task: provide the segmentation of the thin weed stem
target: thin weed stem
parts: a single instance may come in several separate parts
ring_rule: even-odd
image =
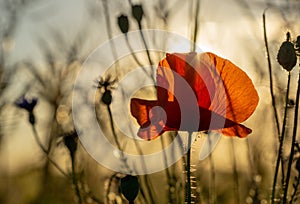
[[[115,127],[114,126],[112,113],[109,105],[107,105],[107,109],[109,113],[110,122],[112,131],[114,138],[115,141],[118,149],[119,149],[121,156],[120,154],[121,159],[124,163],[126,169],[130,172],[132,172],[132,171],[128,165],[126,159],[124,155],[123,150],[121,147],[119,140],[115,131]],[[146,185],[149,189],[149,196],[152,203],[155,203],[154,200],[151,189],[151,185],[147,176],[146,175],[146,179],[145,183]],[[143,191],[142,188],[141,191]]]
[[[120,153],[121,160],[122,160],[124,164],[126,169],[130,172],[132,172],[132,171],[128,165],[126,159],[124,155],[123,150],[120,144],[119,140],[115,131],[114,123],[113,122],[113,118],[111,110],[110,105],[107,105],[107,108],[109,115],[110,120],[111,128],[114,138],[115,141],[118,149]]]
[[[280,127],[279,122],[278,115],[276,107],[276,102],[273,87],[272,71],[272,67],[271,63],[269,50],[267,37],[266,24],[266,19],[265,15],[266,9],[265,10],[263,13],[263,21],[264,39],[265,45],[267,57],[268,67],[269,74],[270,86],[270,91],[272,102],[272,106],[274,114],[276,127],[278,135],[278,140],[280,140]]]
[[[39,136],[35,126],[36,125],[32,124],[32,128],[34,136],[35,139],[39,147],[46,156],[49,162],[62,174],[65,178],[70,179],[72,178],[72,181],[75,187],[76,195],[77,195],[79,200],[79,204],[81,203],[81,199],[79,189],[78,182],[77,178],[74,178],[75,174],[75,164],[72,158],[72,177],[71,177],[66,173],[64,171],[49,155],[49,153],[42,143]],[[91,198],[91,199],[97,203],[101,204],[102,202],[98,199],[90,192],[86,194]],[[77,180],[74,180],[75,179]]]
[[[147,43],[144,36],[142,28],[142,26],[141,22],[138,22],[139,31],[144,45],[146,50],[148,60],[150,64],[151,67],[153,65],[150,54]],[[154,73],[152,69],[150,70],[152,71],[151,74],[152,79],[154,79]]]
[[[192,51],[195,51],[196,49],[196,45],[198,32],[199,30],[198,19],[200,8],[200,0],[196,0],[196,7],[195,16],[194,27],[193,38]]]
[[[154,80],[153,76],[150,76],[152,75],[148,73],[141,62],[139,60],[135,54],[132,47],[129,42],[128,36],[129,35],[125,34],[126,42],[129,49],[132,55],[132,56],[137,64],[140,66],[138,67],[141,67],[143,71],[147,76],[151,78],[154,84],[155,84],[155,80]]]
[[[104,12],[104,13],[106,24],[107,33],[109,38],[110,39],[112,39],[113,35],[112,34],[112,30],[110,20],[109,14],[109,10],[107,2],[107,0],[102,0],[103,5],[104,9],[103,8]],[[115,69],[116,75],[118,78],[118,73],[117,69],[119,66],[117,58],[117,52],[114,42],[110,40],[110,46],[111,46],[112,50],[112,54],[115,60],[116,60],[116,64]]]
[[[82,200],[79,188],[78,181],[76,176],[75,165],[75,157],[74,153],[69,153],[71,154],[72,170],[72,180],[73,184],[75,187],[75,192],[78,199],[78,204],[81,204],[82,202]]]
[[[300,175],[299,173],[297,177],[296,184],[294,186],[294,191],[292,195],[291,194],[291,199],[289,204],[292,204],[294,200],[296,197],[298,188],[300,181]]]
[[[298,116],[299,108],[300,88],[300,68],[299,70],[298,83],[297,90],[295,110],[294,117],[293,131],[292,142],[290,151],[290,155],[288,163],[288,167],[287,172],[285,186],[284,191],[283,204],[285,204],[287,201],[287,196],[289,184],[289,182],[291,171],[292,164],[294,156],[295,150],[295,145],[297,133]]]
[[[276,107],[276,103],[275,96],[273,88],[272,68],[270,57],[270,55],[268,43],[266,27],[266,10],[268,9],[265,9],[263,13],[263,29],[264,39],[267,56],[268,67],[269,75],[270,89],[270,93],[272,101],[272,105],[275,121],[276,128],[279,142],[281,141],[279,119]],[[277,168],[277,164],[276,163],[274,179],[275,183],[275,187],[273,181],[272,195],[271,199],[271,203],[274,204],[274,199],[276,188],[275,190],[276,184],[276,182],[278,174],[278,169],[281,161],[282,165],[282,169],[281,167],[282,173],[282,181],[284,181],[284,174],[283,163],[283,158],[281,157]],[[278,153],[280,155],[281,155],[279,151]],[[283,144],[278,144],[281,145]]]
[[[38,145],[43,152],[46,156],[50,163],[54,165],[60,173],[64,175],[65,177],[69,178],[69,177],[57,163],[50,158],[48,150],[45,148],[40,139],[34,124],[32,124],[32,128],[34,136],[35,139]]]
[[[240,202],[239,185],[239,180],[238,176],[237,165],[235,153],[234,139],[232,138],[230,138],[231,148],[231,152],[233,160],[232,159],[233,163],[233,169],[234,185],[234,189],[237,201],[238,204],[242,202]]]
[[[149,190],[147,192],[150,199],[151,203],[155,203],[155,196],[153,191],[153,187],[148,175],[146,173],[144,176],[146,188]],[[144,154],[140,145],[139,144],[136,139],[133,139],[135,145],[139,154],[141,157],[144,158]],[[126,37],[127,44],[131,52],[134,57],[135,55],[130,44],[127,35]],[[143,197],[146,203],[148,203],[148,201],[144,193],[141,192],[143,192],[143,188],[140,189],[140,190]],[[146,164],[144,160],[144,159],[142,159],[142,167],[145,172],[146,172]],[[127,97],[128,97],[123,89],[123,88],[121,90],[123,95],[124,101],[126,96]],[[135,135],[131,126],[132,125],[128,125],[133,136],[134,135]],[[139,61],[136,57],[136,62],[141,66],[143,66]],[[146,74],[151,78],[153,78],[146,72],[147,71],[143,69]]]
[[[277,158],[275,169],[275,173],[273,181],[272,194],[272,203],[274,203],[276,187],[277,180],[280,163],[282,156],[282,150],[284,141],[285,131],[287,119],[287,114],[289,99],[290,82],[291,76],[290,72],[288,72],[288,78],[286,94],[285,101],[285,105],[283,122],[282,127],[280,139],[280,141]],[[283,162],[281,165],[283,166]]]
[[[209,202],[210,204],[214,204],[216,202],[215,189],[215,169],[214,162],[212,157],[212,153],[209,154],[210,169],[211,181],[209,197]],[[208,136],[209,148],[211,151],[212,147],[212,142],[210,137],[208,133],[207,137]]]

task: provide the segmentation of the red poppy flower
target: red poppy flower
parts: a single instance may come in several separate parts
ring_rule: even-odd
[[[214,130],[228,136],[232,136],[245,137],[252,132],[251,129],[239,124],[251,116],[257,106],[259,98],[252,82],[245,72],[228,60],[219,57],[212,53],[204,53],[198,54],[193,52],[191,53],[181,53],[167,54],[165,58],[159,62],[157,70],[157,100],[152,101],[134,98],[130,100],[131,113],[136,119],[139,125],[141,126],[138,132],[138,136],[146,140],[150,140],[154,139],[162,134],[166,131],[209,131]]]

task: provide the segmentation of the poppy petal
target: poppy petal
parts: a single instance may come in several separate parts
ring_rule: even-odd
[[[208,69],[202,69],[199,65],[198,55],[193,52],[191,53],[183,54],[177,53],[171,54],[167,54],[166,58],[160,61],[157,71],[157,81],[158,87],[163,86],[169,91],[168,100],[170,101],[174,101],[174,99],[170,93],[173,93],[173,95],[177,96],[184,92],[185,92],[184,87],[180,86],[178,82],[174,79],[173,72],[177,73],[180,76],[185,79],[195,94],[198,102],[198,105],[205,108],[209,107],[211,103],[211,99],[214,94],[214,81]],[[162,93],[158,91],[158,98],[164,98]]]
[[[130,109],[131,113],[136,119],[139,125],[142,126],[147,123],[149,123],[150,119],[149,112],[153,107],[158,105],[158,102],[156,101],[151,101],[134,98],[132,100],[131,98]]]
[[[180,54],[177,53],[173,54],[167,54],[166,58],[160,61],[157,70],[157,101],[151,101],[136,99],[131,99],[131,112],[141,127],[138,134],[141,138],[149,140],[156,138],[164,132],[172,130],[195,131],[201,131],[216,130],[224,135],[231,136],[245,137],[251,133],[251,129],[239,124],[247,119],[254,111],[258,103],[259,97],[250,78],[238,67],[231,62],[212,53],[201,53],[203,54],[192,53]],[[189,125],[189,121],[181,121],[181,110],[187,111],[190,116],[194,114],[191,107],[193,104],[189,95],[185,94],[185,88],[174,74],[177,74],[186,81],[191,88],[195,95],[197,100],[200,116],[200,122],[197,130],[194,126]],[[185,104],[178,104],[179,98]]]
[[[212,53],[206,53],[201,56],[201,61],[204,61],[208,63],[210,69],[215,69],[218,73],[222,80],[215,84],[218,91],[214,97],[214,98],[209,109],[229,119],[238,123],[242,122],[249,118],[255,110],[258,103],[259,99],[258,95],[251,80],[245,72],[228,60],[222,58]]]
[[[236,125],[231,127],[225,128],[219,130],[217,130],[221,133],[226,136],[237,136],[241,138],[244,138],[248,136],[252,131],[251,129],[241,124]]]
[[[180,129],[181,115],[179,105],[177,101],[165,103],[163,107],[158,101],[151,101],[134,98],[131,101],[130,108],[132,116],[134,116],[140,126],[140,128],[138,132],[138,136],[146,140],[152,140],[164,133],[166,131],[176,131]]]

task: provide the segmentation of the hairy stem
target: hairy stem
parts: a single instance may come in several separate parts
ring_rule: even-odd
[[[189,133],[188,136],[188,144],[187,149],[188,147],[187,156],[186,167],[187,181],[187,185],[186,194],[187,204],[191,204],[191,170],[190,172],[191,166],[191,145],[192,137],[192,133]]]

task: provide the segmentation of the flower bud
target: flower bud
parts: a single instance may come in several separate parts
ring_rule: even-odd
[[[140,23],[144,14],[143,9],[141,5],[133,5],[132,8],[132,14],[134,18],[139,22],[137,23]]]
[[[72,133],[65,135],[63,139],[64,139],[64,143],[65,145],[68,149],[71,155],[72,156],[73,156],[77,149],[77,134],[76,132],[72,132]]]
[[[292,69],[296,64],[297,59],[294,47],[294,45],[289,41],[290,35],[288,31],[287,36],[287,40],[284,42],[282,44],[278,52],[277,59],[279,63],[285,70],[289,71],[293,70]]]
[[[109,105],[110,105],[112,101],[112,97],[111,92],[110,90],[106,90],[103,94],[101,100],[104,104]]]
[[[122,32],[122,33],[126,34],[128,32],[129,28],[129,24],[128,17],[125,15],[120,15],[118,18],[118,25],[120,29]]]
[[[133,202],[137,196],[140,188],[138,180],[139,179],[135,176],[128,175],[121,179],[120,189],[122,193],[129,202]]]

